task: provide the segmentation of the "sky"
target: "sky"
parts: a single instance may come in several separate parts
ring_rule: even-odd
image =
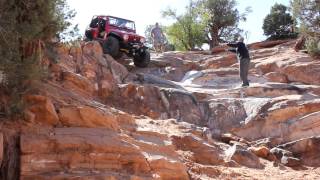
[[[172,23],[172,20],[162,18],[161,11],[169,7],[177,10],[178,14],[183,13],[187,4],[188,4],[189,0],[67,0],[70,8],[75,10],[77,14],[74,20],[74,24],[79,24],[80,31],[84,32],[90,21],[93,15],[110,15],[132,20],[136,23],[137,32],[141,35],[144,35],[144,32],[147,25],[154,24],[157,22],[164,25],[168,25]],[[264,17],[270,12],[270,7],[276,3],[280,3],[288,6],[290,1],[291,0],[238,0],[238,8],[240,12],[243,12],[246,7],[251,6],[252,12],[247,17],[247,22],[240,22],[240,27],[246,31],[248,31],[248,35],[245,42],[250,43],[264,40],[262,26]]]

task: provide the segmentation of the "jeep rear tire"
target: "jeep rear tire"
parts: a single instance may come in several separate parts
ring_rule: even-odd
[[[103,50],[104,54],[108,54],[112,56],[114,58],[119,58],[119,57],[121,54],[119,49],[120,45],[119,44],[119,40],[116,38],[112,36],[109,36],[103,43]]]
[[[85,36],[86,40],[91,41],[93,40],[93,36],[91,31],[90,30],[86,30],[85,32]]]
[[[133,61],[134,59],[134,64],[135,66],[143,68],[148,66],[148,65],[150,61],[150,52],[146,50],[145,51],[134,56]]]

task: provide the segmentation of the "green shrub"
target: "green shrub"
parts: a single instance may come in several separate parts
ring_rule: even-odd
[[[32,88],[35,83],[44,76],[43,70],[41,68],[41,60],[43,56],[44,50],[43,48],[45,43],[51,41],[51,39],[57,36],[72,24],[68,21],[74,16],[74,12],[69,10],[66,4],[66,0],[0,0],[0,71],[3,76],[0,83],[0,88],[6,95],[11,97],[11,109],[8,114],[13,115],[19,113],[22,109],[22,103],[21,101],[22,95]]]
[[[300,24],[300,28],[301,34],[303,34],[306,38],[306,42],[305,46],[310,54],[310,55],[315,56],[319,56],[320,54],[320,43],[319,45],[320,39],[320,4],[319,0],[292,0],[291,3],[291,7],[294,17],[298,19],[298,21]]]
[[[306,42],[306,47],[309,54],[313,56],[318,56],[319,58],[320,54],[320,39],[318,38],[309,38]]]

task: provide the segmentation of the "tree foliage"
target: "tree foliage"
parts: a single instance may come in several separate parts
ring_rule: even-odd
[[[205,25],[204,25],[202,20],[198,14],[197,13],[195,4],[191,0],[190,3],[186,8],[186,12],[182,15],[178,15],[175,11],[169,8],[166,10],[162,12],[163,17],[171,18],[172,19],[176,21],[176,22],[166,28],[166,32],[169,37],[169,41],[173,43],[176,48],[180,50],[193,50],[198,47],[198,48],[202,46],[203,43],[205,43]]]
[[[151,34],[152,29],[156,26],[154,25],[147,25],[145,29],[145,34],[144,32],[146,40],[148,43],[152,43],[152,39]],[[159,24],[159,26],[164,32],[166,28],[166,27],[162,25]]]
[[[219,42],[223,42],[233,40],[243,32],[242,30],[238,28],[239,21],[246,21],[246,15],[251,12],[251,8],[247,7],[245,13],[240,13],[236,8],[237,4],[235,0],[201,0],[198,4],[200,14],[202,15],[202,18],[207,26],[208,34],[207,38],[211,48],[219,44]]]
[[[65,0],[0,0],[0,71],[2,75],[1,80],[1,89],[12,95],[12,100],[18,102],[20,99],[22,94],[30,87],[32,82],[41,76],[40,60],[43,54],[43,45],[71,25],[71,24],[68,20],[74,16],[74,12],[69,9]]]
[[[294,20],[290,13],[289,13],[288,9],[289,8],[284,5],[276,3],[271,9],[269,14],[265,17],[263,25],[264,34],[274,39],[279,39],[288,37],[294,33]]]
[[[308,50],[310,54],[317,56],[320,56],[320,0],[292,0],[291,5],[292,10],[294,17],[295,17],[299,20],[300,26],[300,30],[303,35],[307,37],[307,41],[306,45]]]

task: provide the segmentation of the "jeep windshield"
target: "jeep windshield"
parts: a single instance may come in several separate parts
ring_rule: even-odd
[[[132,21],[127,20],[119,18],[113,17],[109,17],[109,23],[110,25],[118,27],[127,29],[131,30],[135,30],[135,23]]]

